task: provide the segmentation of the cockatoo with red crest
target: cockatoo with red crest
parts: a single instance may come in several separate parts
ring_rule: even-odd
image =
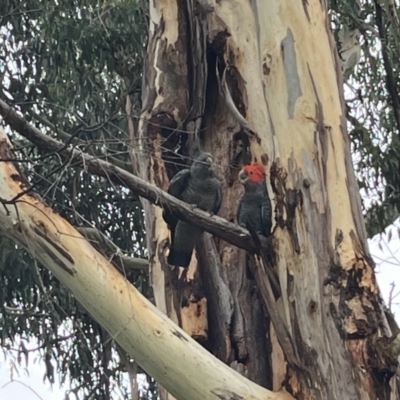
[[[243,167],[239,174],[239,180],[244,186],[244,192],[238,204],[237,215],[238,224],[246,228],[249,226],[258,233],[264,236],[268,236],[271,234],[272,220],[272,208],[266,184],[266,173],[264,165],[258,162],[254,162],[251,164]]]

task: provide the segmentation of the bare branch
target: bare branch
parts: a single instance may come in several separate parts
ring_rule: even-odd
[[[92,227],[77,227],[76,229],[91,243],[94,248],[111,260],[112,263],[116,265],[119,269],[124,271],[131,270],[148,271],[148,261],[144,259],[134,257],[130,257],[123,254],[123,251],[110,240],[103,234],[99,230]]]
[[[13,379],[12,379],[1,387],[3,389],[7,386],[12,383],[17,383],[25,387],[34,393],[39,399],[43,400],[43,398],[30,386],[21,381]]]
[[[29,113],[32,117],[55,132],[59,137],[68,142],[70,142],[74,135],[72,135],[62,130],[40,115],[32,111]],[[111,163],[123,169],[131,172],[132,168],[131,164],[123,161],[111,155],[107,155],[107,159],[109,159]],[[89,144],[87,141],[80,139],[76,139],[77,144],[82,144],[87,146]],[[97,150],[93,148],[93,152],[98,156],[103,155]]]
[[[196,209],[170,195],[156,186],[149,183],[110,163],[89,155],[78,149],[75,149],[70,146],[66,148],[64,144],[44,134],[39,130],[30,124],[22,117],[18,115],[14,109],[7,105],[4,101],[0,100],[0,114],[9,125],[13,129],[39,147],[43,150],[49,152],[59,152],[59,155],[64,158],[69,158],[75,163],[87,169],[90,173],[110,179],[116,183],[127,187],[135,194],[143,197],[160,207],[167,208],[179,218],[202,228],[206,231],[238,247],[254,253],[256,249],[251,236],[248,231],[217,216],[210,217],[209,213]],[[271,239],[266,239],[262,246],[269,247]]]
[[[37,312],[32,308],[30,309],[23,309],[16,307],[5,306],[4,307],[5,312],[9,315],[12,315],[18,317],[48,317],[49,315],[50,314]]]

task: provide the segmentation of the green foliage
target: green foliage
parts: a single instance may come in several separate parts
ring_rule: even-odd
[[[146,16],[136,0],[122,0],[111,3],[82,0],[60,0],[56,2],[5,0],[0,3],[0,50],[1,98],[22,111],[30,122],[46,133],[99,157],[110,159],[120,167],[131,169],[128,151],[129,139],[125,111],[126,95],[130,96],[134,112],[140,109],[140,90],[143,54],[146,38]],[[45,268],[36,264],[26,251],[5,238],[1,238],[0,291],[0,338],[3,348],[15,348],[16,343],[20,344],[19,352],[29,358],[25,345],[30,338],[36,338],[48,381],[53,382],[56,372],[62,380],[69,379],[71,390],[81,398],[110,399],[113,393],[128,399],[128,379],[122,374],[135,363],[120,352],[109,336],[80,306],[73,297]],[[77,227],[94,226],[109,238],[129,256],[146,257],[142,207],[138,198],[119,186],[63,163],[56,154],[47,157],[23,138],[13,135],[12,139],[20,159],[25,160],[21,166],[35,190],[59,213]],[[127,278],[149,297],[150,293],[147,274],[136,271],[125,271]],[[154,385],[149,377],[149,388],[144,398],[154,398]]]
[[[397,11],[389,8],[389,2],[381,2],[373,0],[330,0],[331,17],[336,39],[340,28],[347,27],[360,30],[361,57],[359,62],[352,72],[345,86],[345,95],[347,102],[347,116],[356,172],[362,192],[368,232],[370,236],[380,233],[399,216],[400,204],[399,190],[400,184],[400,109],[399,92],[400,28]]]

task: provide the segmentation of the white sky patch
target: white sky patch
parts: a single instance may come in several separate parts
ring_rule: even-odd
[[[44,366],[37,363],[32,363],[26,368],[21,365],[16,373],[12,360],[5,360],[3,354],[0,352],[0,400],[36,400],[65,400],[65,391],[67,386],[65,385],[63,389],[60,386],[57,374],[55,374],[55,383],[51,389],[50,384],[42,382],[45,371]]]
[[[376,268],[375,270],[378,283],[383,297],[387,306],[389,306],[394,315],[397,322],[400,326],[400,221],[399,218],[396,222],[387,228],[384,233],[377,235],[369,241],[369,246],[371,254],[376,264]]]

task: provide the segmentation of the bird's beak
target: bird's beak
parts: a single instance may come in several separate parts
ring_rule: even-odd
[[[240,183],[244,184],[246,182],[247,178],[247,173],[245,171],[241,170],[238,175]]]
[[[213,158],[211,157],[207,157],[206,162],[210,167],[211,167],[211,166],[213,162]]]

